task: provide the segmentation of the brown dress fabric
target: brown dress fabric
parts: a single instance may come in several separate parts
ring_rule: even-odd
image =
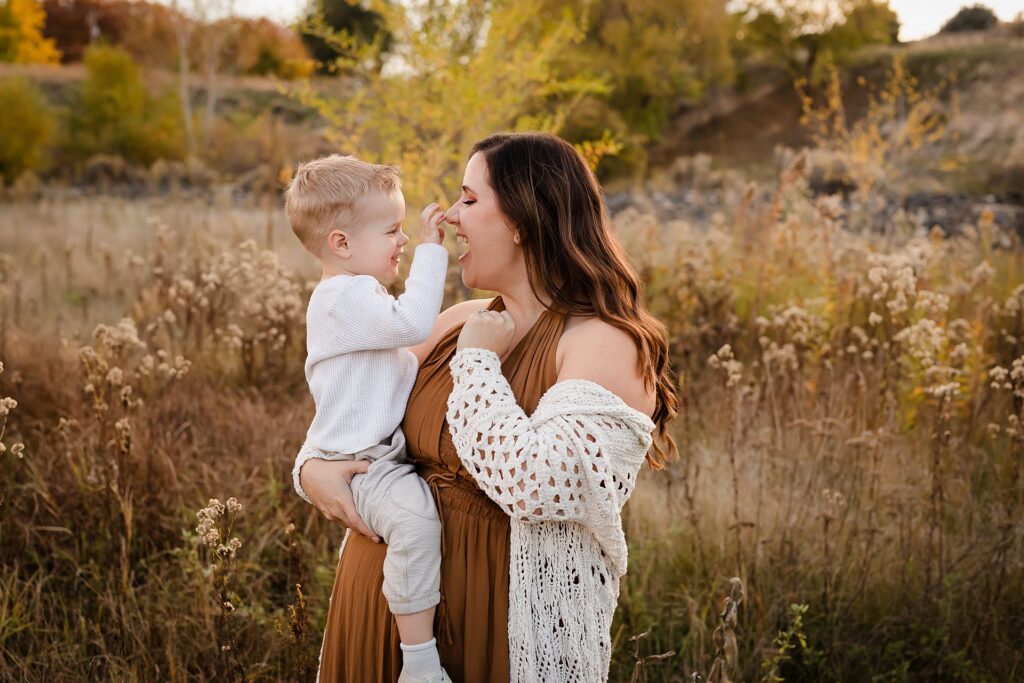
[[[509,518],[479,489],[455,452],[445,417],[452,381],[448,365],[455,352],[461,324],[444,335],[420,367],[403,422],[410,457],[432,489],[442,524],[441,604],[436,613],[435,629],[441,661],[454,683],[509,682],[508,632],[507,628],[509,573]],[[327,617],[319,678],[322,683],[395,683],[401,670],[398,628],[382,594],[383,566],[386,548],[352,532],[341,553]],[[503,362],[501,368],[524,412],[532,415],[542,395],[556,380],[555,352],[564,324],[564,316],[546,310]],[[501,298],[496,296],[488,310],[505,310]]]

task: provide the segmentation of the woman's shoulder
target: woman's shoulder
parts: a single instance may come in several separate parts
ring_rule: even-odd
[[[655,405],[655,395],[646,385],[641,374],[639,352],[636,341],[629,333],[596,316],[586,317],[572,317],[567,320],[557,351],[558,381],[581,379],[596,383],[620,397],[627,405],[647,415],[652,415]]]
[[[423,343],[408,348],[421,362],[443,336],[454,327],[465,322],[476,311],[485,309],[493,303],[494,297],[490,298],[472,299],[455,304],[446,309],[440,313],[428,338]]]

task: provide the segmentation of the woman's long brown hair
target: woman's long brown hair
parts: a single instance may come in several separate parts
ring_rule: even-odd
[[[557,136],[544,133],[513,133],[491,135],[473,146],[473,153],[482,152],[502,211],[518,231],[524,250],[530,285],[536,295],[539,289],[552,298],[551,309],[571,315],[596,316],[633,336],[639,352],[639,369],[647,387],[656,391],[656,406],[652,418],[657,428],[653,451],[646,454],[649,465],[658,470],[678,451],[667,426],[677,412],[678,398],[670,371],[666,327],[646,310],[641,284],[612,228],[596,177],[574,147]]]

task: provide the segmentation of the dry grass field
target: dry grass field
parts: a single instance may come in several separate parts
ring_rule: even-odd
[[[260,35],[300,44],[299,30],[338,44],[324,75],[286,83],[287,51],[272,70],[240,69],[238,46],[212,14],[189,18],[176,3],[92,3],[162,20],[166,42],[128,40],[79,45],[81,64],[0,65],[0,586],[0,682],[155,681],[313,681],[343,529],[327,521],[292,490],[291,467],[314,410],[303,374],[305,306],[319,273],[286,224],[277,194],[299,162],[330,149],[401,166],[411,226],[422,203],[454,195],[472,142],[498,130],[544,129],[571,139],[606,184],[615,229],[643,279],[648,308],[665,323],[682,405],[673,427],[680,455],[662,471],[645,470],[623,516],[631,555],[613,628],[612,682],[999,683],[1024,679],[1024,148],[1024,17],[988,30],[895,45],[895,15],[886,3],[530,2],[374,3],[382,32],[362,36],[315,23],[244,35],[261,56]],[[57,62],[42,20],[69,3],[1,2],[7,18],[20,11],[21,37],[3,28],[0,60]],[[469,297],[453,258],[445,304]],[[101,24],[89,9],[88,35]]]
[[[663,472],[646,471],[626,513],[631,556],[614,633],[613,680],[689,681],[695,672],[745,681],[1024,681],[1024,264],[1016,237],[1000,233],[987,214],[953,237],[900,213],[881,234],[860,226],[861,200],[813,197],[799,159],[771,185],[717,187],[704,224],[657,220],[640,199],[613,219],[644,279],[649,306],[667,324],[685,408],[674,427],[682,455]],[[174,197],[135,202],[105,198],[53,198],[0,205],[0,400],[0,557],[0,679],[15,681],[136,680],[312,680],[341,531],[291,491],[290,465],[313,410],[302,375],[304,305],[315,270],[289,233],[281,214]],[[746,592],[725,628],[714,634],[733,575],[742,579]],[[462,295],[453,267],[449,302]]]

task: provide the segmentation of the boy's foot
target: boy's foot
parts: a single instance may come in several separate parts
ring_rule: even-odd
[[[451,680],[447,673],[442,669],[440,673],[423,677],[414,677],[406,672],[403,668],[398,680],[398,683],[451,683]]]

